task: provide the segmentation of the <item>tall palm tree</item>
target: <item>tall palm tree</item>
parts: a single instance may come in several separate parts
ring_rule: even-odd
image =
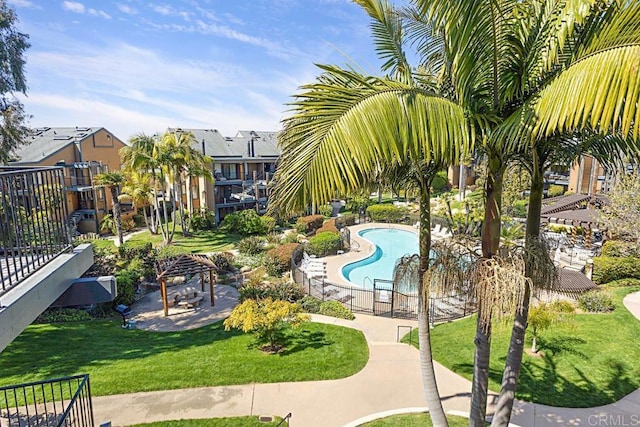
[[[136,208],[141,208],[143,213],[145,224],[148,230],[153,234],[157,234],[157,227],[155,222],[153,219],[153,211],[148,212],[148,208],[153,207],[153,197],[151,176],[147,173],[143,171],[132,171],[125,174],[126,180],[122,188],[122,195],[125,195],[131,198]]]
[[[123,245],[123,233],[121,209],[119,198],[121,186],[125,181],[123,173],[119,171],[115,171],[113,172],[109,172],[98,174],[94,176],[94,183],[99,186],[103,186],[110,189],[112,201],[112,209],[119,245]]]
[[[323,72],[314,84],[304,85],[292,104],[291,115],[284,120],[284,128],[279,137],[282,153],[279,167],[274,178],[276,184],[271,195],[270,208],[285,213],[303,209],[307,204],[329,201],[336,193],[347,194],[369,184],[376,171],[385,169],[392,165],[410,165],[419,189],[420,199],[420,239],[419,310],[418,314],[421,367],[426,400],[435,425],[447,425],[437,389],[430,345],[428,299],[423,280],[429,266],[430,236],[430,184],[436,173],[468,151],[471,138],[464,111],[454,103],[439,94],[437,81],[433,76],[418,73],[407,62],[402,41],[402,21],[384,0],[358,0],[372,19],[372,29],[380,57],[386,60],[382,70],[391,75],[383,78],[365,76],[355,71],[329,66],[319,66]]]

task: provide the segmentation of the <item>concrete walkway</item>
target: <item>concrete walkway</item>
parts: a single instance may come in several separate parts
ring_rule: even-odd
[[[359,315],[354,322],[321,316],[313,316],[316,321],[346,326],[362,330],[369,344],[370,356],[369,361],[363,370],[348,378],[337,380],[212,387],[140,393],[93,398],[93,405],[96,423],[111,420],[114,426],[163,420],[250,415],[285,415],[292,411],[291,426],[318,427],[341,426],[370,414],[400,408],[425,406],[421,382],[418,351],[409,345],[396,343],[397,326],[416,326],[416,322]],[[640,421],[640,391],[636,391],[615,403],[601,407],[584,409],[555,408],[531,403],[517,402],[514,410],[513,423],[524,426],[552,426],[637,425]],[[471,383],[436,363],[436,374],[445,409],[468,412]],[[636,317],[640,318],[640,292],[624,298],[624,304]],[[488,400],[495,400],[495,393]]]

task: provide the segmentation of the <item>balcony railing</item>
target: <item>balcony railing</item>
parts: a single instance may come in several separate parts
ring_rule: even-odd
[[[94,427],[94,421],[89,380],[89,374],[74,376],[10,386],[0,387],[0,427],[47,427],[51,426],[80,427]]]
[[[0,295],[10,289],[62,253],[71,250],[72,246],[67,221],[67,211],[63,171],[61,167],[23,168],[0,167]]]

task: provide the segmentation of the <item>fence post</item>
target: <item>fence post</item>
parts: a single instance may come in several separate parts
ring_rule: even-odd
[[[392,289],[391,294],[391,318],[394,318],[394,306],[395,290]]]

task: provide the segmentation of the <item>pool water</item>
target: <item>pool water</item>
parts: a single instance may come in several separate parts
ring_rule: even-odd
[[[363,238],[369,241],[377,247],[372,255],[364,259],[345,265],[341,271],[345,279],[356,285],[368,288],[373,288],[373,279],[393,280],[393,273],[396,261],[403,256],[415,254],[419,252],[419,239],[417,233],[404,230],[389,228],[372,228],[361,230],[358,234]]]

